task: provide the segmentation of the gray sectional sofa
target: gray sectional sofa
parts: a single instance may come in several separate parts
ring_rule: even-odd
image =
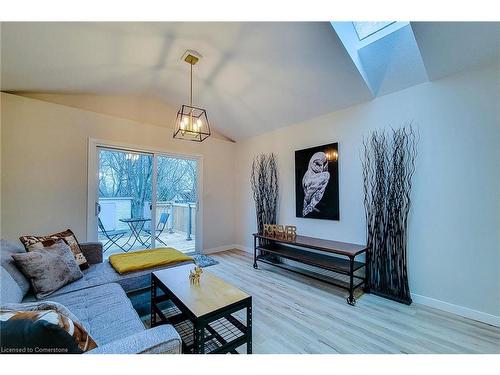
[[[123,275],[118,274],[107,261],[103,261],[101,243],[81,243],[81,248],[90,265],[89,269],[83,271],[84,277],[67,285],[47,297],[42,301],[49,301],[61,304],[70,311],[87,330],[99,346],[86,353],[91,354],[168,353],[181,353],[181,341],[179,335],[171,325],[164,325],[152,328],[146,329],[125,293],[150,286],[150,277],[152,270],[141,271]],[[25,251],[24,247],[1,239],[0,244],[1,273],[0,294],[0,306],[12,308],[16,307],[20,309],[24,306],[28,307],[36,299],[30,290],[30,283],[17,268],[11,256],[12,253]]]

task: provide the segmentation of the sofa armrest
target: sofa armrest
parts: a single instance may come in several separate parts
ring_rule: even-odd
[[[85,353],[86,354],[181,354],[181,340],[179,335],[172,325],[167,324],[159,326],[139,332],[128,337],[105,344]]]
[[[98,242],[88,242],[86,243],[80,243],[80,248],[88,263],[91,264],[95,264],[102,263],[103,261],[103,250],[102,243]]]

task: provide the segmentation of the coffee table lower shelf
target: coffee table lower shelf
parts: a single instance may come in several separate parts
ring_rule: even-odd
[[[245,331],[246,327],[239,319],[230,314],[226,317],[218,319],[206,325],[204,335],[204,346],[206,354],[228,353],[238,354],[235,349],[246,343]],[[175,305],[163,310],[155,309],[160,321],[155,324],[172,324],[181,337],[183,353],[194,353],[194,326],[193,322],[183,315]]]
[[[252,316],[251,297],[235,304],[229,305],[206,316],[198,317],[190,316],[189,310],[182,311],[183,304],[161,287],[153,275],[151,294],[151,328],[163,324],[172,324],[181,337],[182,343],[182,352],[189,354],[222,354],[227,353],[238,354],[236,348],[246,344],[248,354],[252,354]],[[234,315],[246,309],[246,325]],[[159,295],[158,290],[164,293]]]

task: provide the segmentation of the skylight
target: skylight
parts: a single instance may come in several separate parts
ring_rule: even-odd
[[[391,24],[395,23],[395,20],[390,22],[353,22],[354,27],[360,41],[378,32]]]

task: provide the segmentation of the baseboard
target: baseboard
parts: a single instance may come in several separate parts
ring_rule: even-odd
[[[253,254],[253,248],[252,248],[237,244],[233,245],[233,248],[249,253]]]
[[[432,298],[424,296],[417,294],[411,293],[411,295],[413,302],[444,311],[481,322],[495,326],[500,328],[500,317],[495,315],[479,311],[465,307],[453,304]]]
[[[203,252],[203,254],[211,254],[215,253],[229,250],[234,249],[239,249],[238,246],[238,245],[233,244],[231,245],[226,245],[218,247],[207,249],[206,248]]]
[[[230,250],[235,249],[250,253],[253,253],[253,249],[240,245],[236,244],[232,244],[230,245],[226,245],[218,247],[203,250],[203,254],[209,254]]]

